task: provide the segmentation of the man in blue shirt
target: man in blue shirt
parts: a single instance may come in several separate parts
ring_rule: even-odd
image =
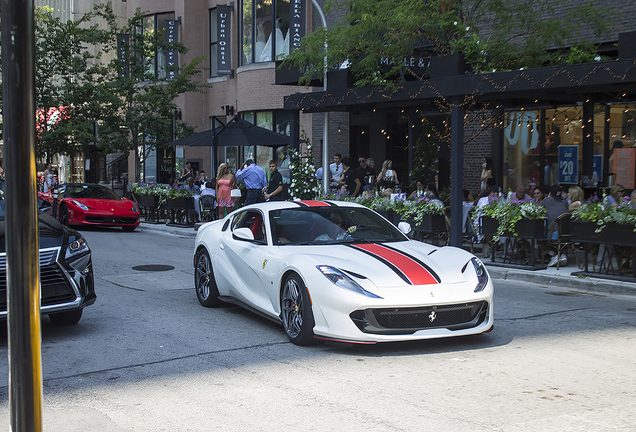
[[[245,205],[261,202],[263,197],[263,188],[267,187],[268,184],[266,178],[263,168],[255,164],[251,158],[248,158],[243,165],[241,169],[236,172],[235,177],[237,181],[242,181],[245,185],[247,190],[246,194]]]

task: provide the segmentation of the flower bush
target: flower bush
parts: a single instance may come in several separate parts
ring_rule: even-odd
[[[159,198],[159,205],[164,205],[167,199],[174,199],[183,197],[188,198],[193,196],[192,192],[181,185],[177,186],[171,186],[163,184],[155,184],[157,183],[147,184],[142,182],[140,183],[134,183],[129,186],[129,190],[134,193],[139,195],[158,196]]]
[[[179,185],[175,186],[169,186],[165,192],[165,196],[167,199],[186,198],[192,197],[194,194],[188,189],[183,185]]]
[[[397,211],[403,219],[412,220],[416,227],[420,226],[425,215],[444,215],[444,205],[438,200],[432,200],[424,197],[416,201],[405,200],[401,201],[402,205]]]
[[[444,215],[444,205],[439,202],[425,198],[415,201],[396,199],[392,199],[380,196],[363,196],[355,198],[351,198],[348,194],[339,191],[329,193],[321,196],[321,199],[330,200],[336,200],[356,202],[378,212],[395,212],[405,219],[411,219],[418,227],[422,222],[423,216],[430,214]]]
[[[494,198],[487,204],[475,210],[473,218],[476,224],[481,216],[487,216],[498,220],[498,228],[495,236],[495,240],[507,232],[513,233],[516,237],[515,226],[520,219],[527,219],[532,220],[545,218],[547,215],[546,209],[532,201],[528,202],[513,200],[508,201],[502,198]]]
[[[308,200],[315,199],[320,194],[321,190],[316,177],[316,169],[311,159],[311,144],[306,145],[306,154],[302,154],[298,151],[294,150],[289,150],[292,160],[289,166],[291,171],[291,183],[289,189],[290,198],[295,199]]]
[[[612,207],[607,204],[605,196],[601,201],[596,194],[585,202],[580,208],[576,209],[572,212],[572,219],[577,221],[597,223],[597,227],[596,232],[601,232],[607,223],[614,223],[628,225],[632,225],[636,232],[636,207],[632,206],[628,197],[624,197],[621,201],[617,202],[616,206]]]
[[[154,183],[149,184],[142,182],[138,183],[133,183],[129,185],[129,190],[134,193],[139,195],[160,196],[165,195],[166,191],[169,186],[164,184],[160,184]]]

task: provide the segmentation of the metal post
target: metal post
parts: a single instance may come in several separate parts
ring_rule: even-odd
[[[329,190],[330,180],[329,157],[329,112],[324,113],[323,135],[322,156],[323,178],[323,189],[326,194]],[[327,43],[325,40],[325,52],[323,66],[324,64],[323,73],[323,91],[327,93]],[[316,7],[321,19],[323,27],[327,28],[327,24],[325,15],[317,0],[312,0],[313,5]]]
[[[39,247],[36,206],[35,132],[34,13],[32,0],[14,0],[2,2],[3,113],[6,179],[5,190],[7,273],[9,384],[10,430],[16,432],[42,431],[42,390],[41,337],[39,299]]]
[[[451,217],[450,246],[462,247],[463,202],[463,151],[464,129],[464,109],[461,97],[454,97],[451,102],[452,103],[451,120]]]

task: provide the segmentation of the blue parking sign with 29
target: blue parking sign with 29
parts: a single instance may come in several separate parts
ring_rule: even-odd
[[[578,159],[579,147],[576,145],[562,145],[558,147],[558,184],[574,184],[578,183]]]

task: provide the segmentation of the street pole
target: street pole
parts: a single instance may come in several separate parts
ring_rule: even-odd
[[[323,189],[326,195],[329,190],[330,180],[329,157],[329,112],[325,112],[324,115],[323,136],[322,157],[323,179]],[[325,40],[325,52],[323,66],[323,91],[327,92],[327,43]],[[315,6],[320,16],[324,28],[327,29],[327,24],[325,15],[321,7],[317,2],[317,0],[312,0],[313,5]]]
[[[41,355],[40,300],[38,219],[36,210],[35,125],[35,76],[34,72],[35,42],[34,10],[32,0],[3,0],[2,5],[2,34],[3,116],[6,180],[5,188],[7,295],[10,430],[14,432],[29,432],[42,431],[42,401],[43,397]]]

